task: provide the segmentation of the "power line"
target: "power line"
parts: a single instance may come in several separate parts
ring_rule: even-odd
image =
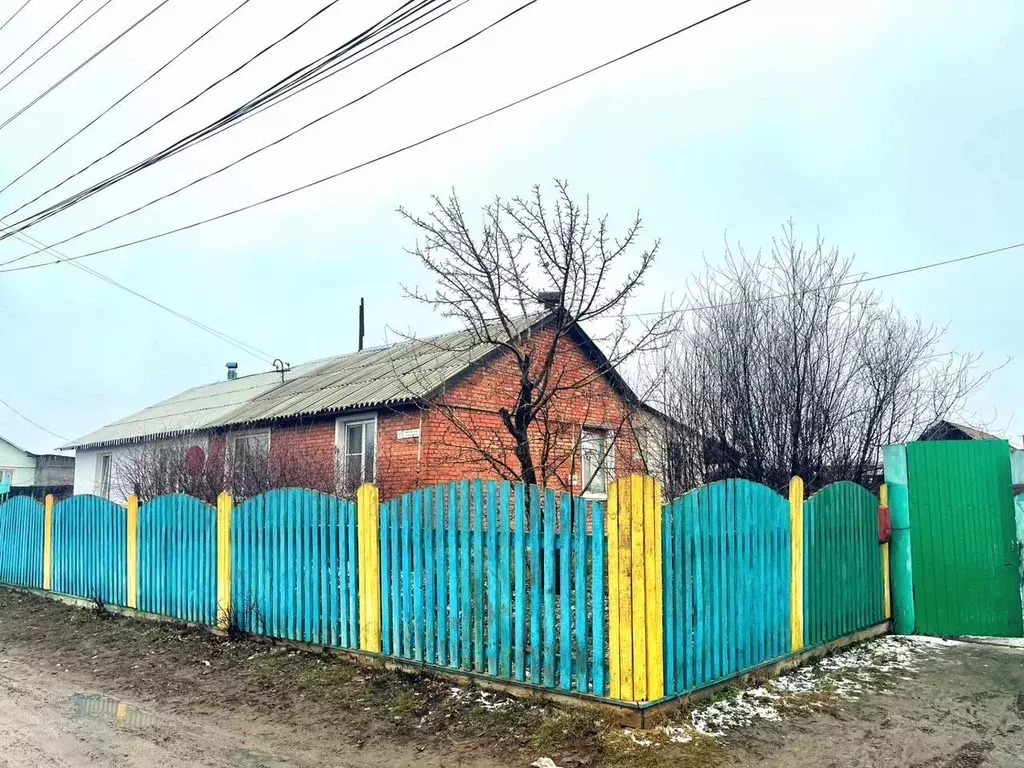
[[[24,49],[0,71],[1,76],[55,27],[76,9],[84,0],[77,0],[68,11],[67,11],[55,21],[43,32]]]
[[[528,0],[523,4],[486,26],[436,54],[414,65],[340,106],[306,123],[300,127],[269,143],[264,145],[221,167],[132,209],[59,241],[54,245],[61,245],[93,232],[169,198],[229,169],[295,136],[303,131],[356,104],[410,74],[468,43],[516,15],[539,0]],[[0,266],[26,258],[40,251],[35,251],[4,262],[0,262]],[[0,240],[9,235],[0,235]]]
[[[17,80],[40,61],[88,22],[100,12],[109,5],[112,0],[108,0],[94,10],[85,18],[25,67],[21,70],[10,80],[0,87],[1,92]]]
[[[312,21],[338,3],[341,0],[331,0],[296,27],[263,48],[236,68],[219,78],[195,95],[168,112],[158,119],[96,159],[89,163],[4,216],[6,218],[20,211],[83,173],[98,163],[106,159],[200,98],[217,86],[244,69],[269,51],[295,34]]]
[[[10,22],[14,20],[20,13],[32,0],[26,0],[0,27],[1,32]]]
[[[874,275],[868,275],[824,286],[814,290],[805,290],[765,296],[753,300],[747,299],[717,304],[681,308],[664,312],[623,313],[629,317],[662,316],[717,309],[723,309],[781,299],[798,297],[808,293],[816,293],[839,288],[855,286],[866,283],[914,273],[964,262],[1015,249],[1024,248],[1024,241],[955,258],[921,264],[916,266]]]
[[[192,146],[215,136],[267,110],[272,108],[341,72],[437,21],[467,4],[470,0],[462,0],[457,4],[430,20],[388,41],[375,50],[371,50],[363,55],[350,61],[343,66],[331,71],[320,73],[302,85],[282,95],[275,96],[267,102],[247,113],[231,124],[219,128],[215,131],[197,140]],[[421,20],[417,19],[412,22],[405,24],[396,31],[401,31]],[[381,40],[391,37],[394,32],[384,36]],[[444,0],[443,5],[453,0]]]
[[[28,417],[15,408],[8,402],[0,397],[0,403],[6,407],[16,415],[31,425],[44,432],[65,442],[69,442],[69,439],[54,432],[44,427]]]
[[[89,128],[158,75],[232,16],[252,0],[243,0],[239,4],[178,52],[170,59],[106,108],[84,126],[64,140],[56,147],[0,189],[0,193],[4,192]]]
[[[130,247],[182,232],[250,210],[320,185],[381,161],[401,154],[476,123],[487,119],[621,61],[686,32],[749,3],[754,0],[742,0],[632,50],[516,100],[411,143],[318,179],[246,205],[195,222],[131,241],[68,258],[77,260]],[[0,273],[48,266],[56,262],[44,262],[37,264],[0,269]]]
[[[272,363],[275,358],[268,353],[214,328],[186,314],[172,308],[134,289],[127,286],[89,266],[72,261],[67,256],[51,246],[47,246],[36,238],[22,233],[17,233],[18,238],[25,242],[39,246],[70,266],[81,270],[115,287],[125,291],[211,335],[266,363]],[[0,223],[6,224],[0,219]]]
[[[35,98],[2,123],[0,123],[0,131],[11,123],[90,63],[96,58],[166,5],[171,0],[162,0],[159,4],[111,40]],[[101,8],[105,7],[112,0],[107,0]]]
[[[134,174],[190,147],[240,121],[244,115],[294,89],[300,84],[321,73],[333,69],[337,72],[352,65],[340,66],[353,57],[360,46],[369,43],[366,47],[371,48],[381,40],[373,40],[390,27],[432,5],[440,0],[419,0],[412,9],[402,11],[415,3],[411,0],[325,56],[291,73],[257,96],[210,124],[188,135],[146,159],[17,222],[13,226],[19,231],[23,231]],[[16,213],[48,192],[44,192],[11,213]],[[418,21],[428,16],[433,10],[428,10],[413,20]],[[438,20],[443,14],[420,26],[419,30]],[[11,235],[10,230],[0,235],[0,241]],[[379,52],[384,46],[366,54],[363,58]],[[385,39],[403,26],[379,39]],[[452,1],[444,0],[442,6]]]

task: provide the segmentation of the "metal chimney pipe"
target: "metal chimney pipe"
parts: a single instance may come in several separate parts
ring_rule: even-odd
[[[364,347],[365,323],[364,302],[364,298],[361,297],[359,306],[358,321],[358,351],[362,351]]]

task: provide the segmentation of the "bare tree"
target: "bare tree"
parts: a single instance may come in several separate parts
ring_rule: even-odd
[[[661,404],[681,427],[671,437],[673,492],[679,493],[701,482],[726,476],[753,479],[781,490],[793,475],[801,475],[813,489],[843,478],[870,485],[877,480],[881,445],[909,440],[935,420],[956,414],[989,375],[978,371],[979,356],[940,351],[946,329],[906,317],[861,283],[852,271],[852,261],[818,237],[809,248],[797,239],[790,221],[768,256],[750,258],[727,248],[723,265],[710,267],[690,285],[690,310],[672,348],[661,357]]]
[[[437,343],[431,354],[466,356],[493,350],[508,374],[488,377],[489,395],[503,403],[496,413],[478,408],[455,393],[463,390],[443,391],[430,404],[445,416],[453,443],[463,445],[465,462],[485,465],[503,477],[543,486],[575,473],[584,452],[604,449],[601,462],[607,462],[617,435],[631,434],[632,410],[607,392],[607,378],[616,378],[627,362],[664,345],[672,327],[672,316],[663,312],[632,321],[625,311],[656,260],[658,241],[640,250],[641,218],[637,215],[618,239],[611,233],[606,216],[593,217],[588,199],[574,200],[565,181],[556,181],[552,202],[536,186],[529,197],[498,198],[483,208],[480,228],[472,228],[454,191],[446,200],[435,196],[433,209],[423,218],[399,209],[420,235],[413,251],[437,283],[432,290],[406,289],[410,297],[459,322],[465,332],[457,339]],[[600,350],[581,353],[574,340],[575,328],[584,323]],[[610,439],[599,445],[597,438],[585,443],[581,426],[591,424],[606,426]]]
[[[223,490],[229,490],[238,501],[276,488],[299,487],[335,494],[338,485],[335,462],[314,461],[300,451],[287,447],[264,450],[242,443],[226,454],[207,451],[188,438],[174,438],[155,442],[141,443],[118,454],[112,477],[115,489],[124,497],[135,493],[143,503],[161,495],[184,492],[212,504]]]

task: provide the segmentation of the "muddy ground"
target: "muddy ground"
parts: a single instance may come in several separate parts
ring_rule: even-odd
[[[42,597],[0,589],[0,766],[268,766],[527,766],[545,756],[564,768],[593,765],[688,766],[913,766],[917,768],[974,768],[978,766],[1024,766],[1024,649],[887,639],[834,656],[817,665],[743,691],[730,691],[692,711],[677,713],[668,727],[644,732],[623,730],[586,714],[518,702],[409,675],[367,670],[327,654],[304,653],[256,640],[218,638],[198,630],[71,608]]]

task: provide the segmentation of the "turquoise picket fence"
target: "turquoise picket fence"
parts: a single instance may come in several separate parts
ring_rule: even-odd
[[[355,648],[359,645],[358,574],[356,511],[355,503],[314,491],[292,488],[272,491],[248,500],[234,509],[232,524],[232,620],[236,626],[251,633],[336,647]]]
[[[140,507],[138,525],[138,606],[140,610],[207,625],[215,625],[217,615],[217,510],[192,496],[176,494],[159,497]]]
[[[40,589],[43,585],[43,550],[42,546],[44,519],[44,507],[33,499],[19,496],[10,499],[0,506],[0,582],[19,586]]]
[[[696,489],[664,506],[662,545],[663,549],[665,693],[671,695],[693,690],[791,652],[790,512],[788,500],[766,486],[743,480],[727,480]]]
[[[380,505],[380,532],[383,653],[399,657],[567,691],[607,695],[607,611],[605,603],[606,565],[603,505],[578,498],[510,483],[476,480],[424,488]]]
[[[378,504],[375,488],[361,489],[358,503],[310,490],[281,488],[247,500],[233,509],[226,494],[218,510],[188,495],[160,496],[135,511],[94,496],[75,496],[54,506],[52,514],[52,591],[225,629],[230,624],[249,633],[340,648],[359,648],[401,659],[559,691],[647,702],[694,691],[810,647],[853,634],[885,620],[885,584],[877,535],[877,499],[851,482],[831,485],[804,502],[801,484],[795,482],[790,501],[763,485],[743,480],[718,481],[665,504],[653,479],[633,477],[617,482],[608,503],[508,482],[469,480],[424,488]],[[39,589],[44,585],[46,507],[18,497],[0,505],[0,582]],[[803,537],[793,542],[791,517],[803,521]],[[791,573],[791,563],[800,562],[802,546],[803,572]],[[137,547],[128,547],[129,530],[137,535]]]
[[[89,495],[71,497],[55,505],[53,515],[53,591],[68,595],[119,606],[127,605],[127,550],[126,509],[103,498]]]
[[[878,499],[864,488],[851,482],[840,482],[826,487],[808,499],[804,506],[804,595],[805,643],[810,646],[833,640],[885,621],[885,599],[881,549],[878,540]]]

